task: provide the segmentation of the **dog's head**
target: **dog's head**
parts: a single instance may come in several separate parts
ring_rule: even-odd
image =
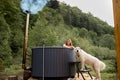
[[[75,47],[74,50],[76,54],[76,56],[78,56],[79,58],[80,54],[80,47]]]

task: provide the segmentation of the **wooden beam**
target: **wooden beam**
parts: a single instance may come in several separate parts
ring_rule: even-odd
[[[24,43],[23,50],[23,54],[22,67],[24,69],[26,69],[26,61],[27,49],[28,37],[28,33],[29,21],[30,14],[28,13],[27,12],[26,23],[26,27],[24,39]]]
[[[8,80],[18,80],[18,77],[16,76],[10,76],[9,75]]]
[[[120,0],[113,0],[113,5],[114,19],[114,26],[115,36],[116,44],[116,48],[117,62],[117,74],[118,80],[120,80]]]

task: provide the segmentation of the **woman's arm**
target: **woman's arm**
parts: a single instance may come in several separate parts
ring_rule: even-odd
[[[70,48],[74,48],[74,46],[68,46],[65,44],[63,44],[63,47]]]

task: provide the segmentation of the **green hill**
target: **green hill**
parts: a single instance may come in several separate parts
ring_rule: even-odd
[[[102,60],[105,60],[106,64],[110,66],[104,71],[109,73],[117,71],[116,70],[116,63],[115,47],[114,32],[114,28],[103,21],[96,17],[90,13],[85,13],[76,7],[72,7],[63,3],[58,3],[60,4],[54,5],[49,2],[46,7],[42,11],[35,15],[30,15],[29,33],[28,42],[28,54],[27,59],[28,59],[27,63],[30,64],[31,54],[31,48],[38,46],[42,46],[41,40],[42,42],[43,38],[45,40],[46,46],[62,46],[65,41],[69,38],[72,39],[74,46],[79,46],[86,51]],[[21,10],[19,5],[20,1],[21,0],[9,0],[11,1],[6,0],[2,0],[0,3],[0,68],[1,66],[0,71],[6,72],[6,73],[10,71],[10,70],[19,69],[22,63],[22,53],[23,47],[24,33],[26,21],[26,14],[24,14]]]

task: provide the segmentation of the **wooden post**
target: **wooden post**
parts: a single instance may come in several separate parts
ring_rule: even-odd
[[[24,40],[23,53],[22,68],[25,69],[26,67],[26,60],[27,48],[28,36],[28,32],[29,22],[29,18],[30,14],[28,13],[27,12],[26,24],[26,28]]]
[[[114,19],[114,25],[115,35],[116,45],[117,59],[117,74],[118,80],[120,80],[120,0],[113,0],[113,5]]]

